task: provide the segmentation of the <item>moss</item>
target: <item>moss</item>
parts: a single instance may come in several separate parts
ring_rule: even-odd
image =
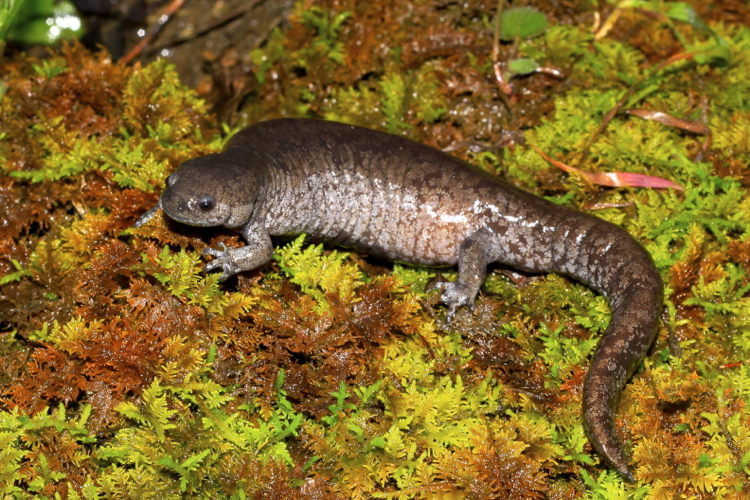
[[[219,284],[216,274],[201,275],[201,250],[211,244],[242,245],[238,235],[189,229],[160,218],[143,229],[129,227],[152,204],[163,179],[185,159],[218,150],[232,130],[214,124],[200,98],[182,86],[168,63],[128,68],[69,44],[47,61],[25,60],[4,66],[0,118],[0,283],[0,486],[7,498],[659,498],[683,495],[695,498],[741,498],[748,493],[750,371],[744,362],[750,351],[750,197],[747,79],[750,30],[738,24],[709,22],[712,31],[627,10],[612,36],[596,42],[584,27],[554,23],[541,37],[517,43],[518,55],[572,70],[564,82],[539,73],[513,79],[512,113],[503,103],[490,58],[491,11],[467,11],[416,0],[409,2],[300,2],[285,34],[278,31],[252,57],[259,83],[240,115],[240,123],[281,116],[324,117],[386,130],[442,147],[545,197],[582,209],[593,203],[609,207],[596,213],[627,229],[649,249],[666,282],[669,324],[682,343],[682,358],[669,356],[667,328],[661,328],[653,350],[624,392],[616,427],[634,466],[638,483],[626,486],[593,452],[581,425],[580,398],[587,361],[610,316],[604,300],[582,285],[553,274],[516,285],[498,272],[490,276],[473,313],[461,310],[449,331],[439,327],[443,308],[423,288],[437,271],[368,261],[357,255],[297,240],[278,247],[274,263]],[[553,169],[529,147],[516,142],[500,151],[507,129],[522,130],[525,139],[558,160],[591,170],[639,172],[670,178],[687,187],[684,193],[631,188],[603,188]],[[576,164],[602,119],[633,84],[644,78],[626,104],[708,124],[712,141],[651,121],[618,114],[594,143],[583,166]],[[719,36],[732,56],[721,67],[693,56],[651,74],[651,69],[675,53],[708,44]]]

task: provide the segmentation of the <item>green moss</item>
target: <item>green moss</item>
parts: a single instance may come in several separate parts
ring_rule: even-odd
[[[363,275],[356,265],[344,264],[349,255],[349,253],[334,251],[324,256],[323,245],[310,245],[303,249],[304,235],[302,235],[293,242],[278,250],[274,256],[279,263],[279,267],[290,277],[290,281],[300,286],[303,292],[309,295],[322,305],[327,303],[326,294],[335,293],[342,299],[348,302],[353,299],[356,288],[362,284]]]

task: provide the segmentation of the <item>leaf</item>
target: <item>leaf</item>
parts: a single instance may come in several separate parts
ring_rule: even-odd
[[[545,15],[541,12],[531,7],[518,7],[504,10],[502,14],[500,36],[502,40],[509,41],[515,38],[530,38],[538,36],[545,32],[548,26],[548,22]]]
[[[695,60],[700,64],[706,64],[718,67],[725,67],[729,65],[732,60],[732,53],[729,49],[728,43],[703,21],[692,6],[683,2],[667,2],[669,7],[666,14],[670,18],[687,23],[696,30],[702,31],[710,34],[713,41],[699,48],[695,46],[687,46],[687,50],[695,55]]]
[[[5,42],[9,30],[18,16],[22,6],[24,4],[24,0],[11,0],[5,1],[0,5],[0,49],[4,48],[4,40]],[[2,56],[2,50],[0,50],[0,56]]]
[[[624,111],[626,114],[639,117],[646,120],[650,120],[693,133],[703,135],[710,134],[710,129],[705,125],[680,119],[666,113],[658,111],[643,109],[632,109]]]
[[[593,184],[614,187],[637,187],[668,188],[683,191],[684,189],[681,185],[669,180],[657,177],[640,174],[624,172],[595,172],[597,173],[586,172],[558,161],[552,159],[541,151],[534,144],[530,146],[546,160],[555,166],[569,173],[576,173],[584,177]]]
[[[695,61],[699,64],[712,66],[721,68],[726,67],[732,62],[732,54],[730,50],[726,45],[718,43],[709,43],[704,45],[688,47],[688,49],[693,56]]]
[[[666,13],[667,16],[673,19],[687,23],[694,28],[701,30],[709,30],[708,26],[700,17],[692,6],[683,2],[670,2],[667,4],[669,7]]]
[[[530,59],[523,58],[519,59],[514,59],[508,62],[508,67],[512,74],[524,75],[536,72],[539,67],[538,63]]]
[[[8,38],[23,44],[31,45],[38,44],[51,45],[83,34],[83,24],[74,4],[68,0],[57,2],[26,2],[18,0],[18,3],[23,5],[15,21],[8,34]]]

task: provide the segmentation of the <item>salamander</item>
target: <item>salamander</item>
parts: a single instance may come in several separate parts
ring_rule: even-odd
[[[663,282],[649,253],[626,231],[597,217],[556,205],[437,149],[395,135],[334,122],[300,119],[278,119],[255,124],[234,135],[222,152],[187,160],[169,178],[157,204],[137,220],[136,227],[145,224],[161,209],[171,220],[195,226],[222,226],[241,233],[247,244],[239,248],[206,248],[203,253],[214,257],[203,271],[222,270],[221,279],[259,267],[272,259],[272,237],[288,237],[305,233],[313,240],[351,248],[393,261],[428,266],[458,266],[458,280],[438,283],[449,322],[460,306],[472,306],[485,277],[487,265],[496,262],[530,273],[557,272],[586,284],[608,298],[612,317],[589,366],[583,389],[583,421],[595,450],[628,482],[635,481],[614,431],[615,408],[626,383],[654,340],[663,299]]]

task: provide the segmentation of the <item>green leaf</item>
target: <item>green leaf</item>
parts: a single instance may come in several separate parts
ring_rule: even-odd
[[[25,0],[3,0],[2,4],[0,4],[0,55],[2,55],[2,44],[6,38],[6,35],[16,19]]]
[[[732,60],[732,54],[730,49],[725,45],[718,43],[712,43],[696,49],[689,49],[697,53],[694,58],[696,62],[702,65],[709,65],[715,67],[723,68],[728,66]]]
[[[501,23],[500,36],[502,40],[509,41],[515,38],[530,38],[538,36],[545,32],[548,26],[548,22],[545,15],[534,8],[529,7],[510,8],[503,12]]]
[[[65,0],[57,2],[50,2],[26,1],[9,33],[7,38],[26,44],[45,44],[50,45],[62,40],[69,39],[83,34],[83,24],[74,5],[70,1]]]
[[[701,30],[709,30],[709,28],[706,24],[700,17],[692,6],[686,3],[681,2],[671,3],[666,15],[670,18],[687,23],[694,28]]]
[[[666,14],[670,18],[679,21],[687,23],[696,30],[708,33],[713,37],[713,43],[700,49],[700,53],[696,55],[695,60],[700,64],[706,64],[718,67],[724,67],[728,66],[732,59],[732,54],[726,41],[715,31],[703,21],[692,6],[686,3],[680,2],[670,4]],[[695,51],[694,47],[686,47],[691,51]]]
[[[534,73],[539,67],[538,63],[531,59],[523,58],[511,60],[508,64],[508,67],[512,74],[523,75]]]

